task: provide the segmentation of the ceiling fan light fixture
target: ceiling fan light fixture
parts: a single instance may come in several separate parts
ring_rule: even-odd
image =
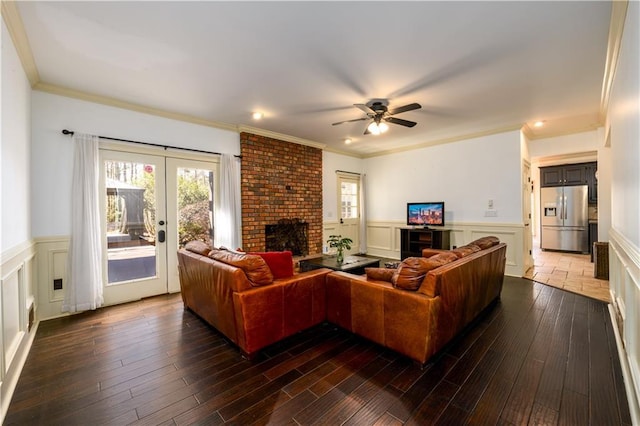
[[[375,121],[373,121],[373,122],[369,124],[368,128],[367,128],[370,133],[374,135],[378,135],[387,131],[389,127],[386,123],[379,123]]]

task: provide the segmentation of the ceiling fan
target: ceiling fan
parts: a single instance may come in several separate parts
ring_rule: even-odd
[[[360,118],[338,122],[331,124],[335,126],[344,123],[368,120],[372,120],[365,130],[364,135],[371,134],[376,135],[385,132],[388,128],[386,122],[407,127],[413,127],[418,123],[398,118],[392,116],[400,113],[420,109],[421,105],[417,103],[413,103],[389,110],[387,101],[383,100],[377,100],[366,104],[354,104],[354,106],[362,110],[368,116]]]

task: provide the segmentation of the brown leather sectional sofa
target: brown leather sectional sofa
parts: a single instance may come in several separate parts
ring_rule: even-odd
[[[400,289],[396,283],[338,272],[333,272],[327,276],[327,320],[344,328],[403,354],[423,364],[469,324],[494,301],[500,298],[506,261],[506,245],[494,237],[485,237],[450,252],[441,250],[422,253],[429,256],[422,263],[426,265],[422,272],[428,269],[418,289],[414,291]],[[426,264],[429,259],[435,264],[443,260],[440,266]]]
[[[259,350],[288,336],[324,321],[328,321],[405,355],[423,364],[500,296],[504,276],[506,246],[494,237],[485,237],[452,251],[426,250],[422,258],[406,258],[395,272],[379,268],[368,270],[369,277],[322,269],[296,274],[291,278],[269,279],[267,268],[252,255],[209,253],[209,248],[192,246],[178,251],[182,296],[185,306],[209,323],[239,347],[244,355],[251,357]]]
[[[288,278],[274,279],[265,263],[257,255],[242,255],[231,252],[211,254],[207,246],[188,243],[187,248],[178,250],[179,274],[183,304],[219,331],[240,348],[243,354],[250,358],[259,350],[282,339],[326,320],[326,275],[332,270],[320,269],[298,274]]]

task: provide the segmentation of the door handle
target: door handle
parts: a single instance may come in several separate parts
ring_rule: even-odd
[[[166,234],[164,230],[160,230],[158,233],[158,241],[161,243],[165,242],[165,238]]]

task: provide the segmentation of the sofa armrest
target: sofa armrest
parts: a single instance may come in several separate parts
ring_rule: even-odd
[[[234,308],[238,340],[238,345],[246,355],[250,355],[263,348],[283,338],[322,322],[325,318],[326,306],[326,292],[325,285],[326,275],[332,270],[326,269],[318,269],[295,275],[289,278],[276,280],[273,284],[244,291],[233,293]]]

